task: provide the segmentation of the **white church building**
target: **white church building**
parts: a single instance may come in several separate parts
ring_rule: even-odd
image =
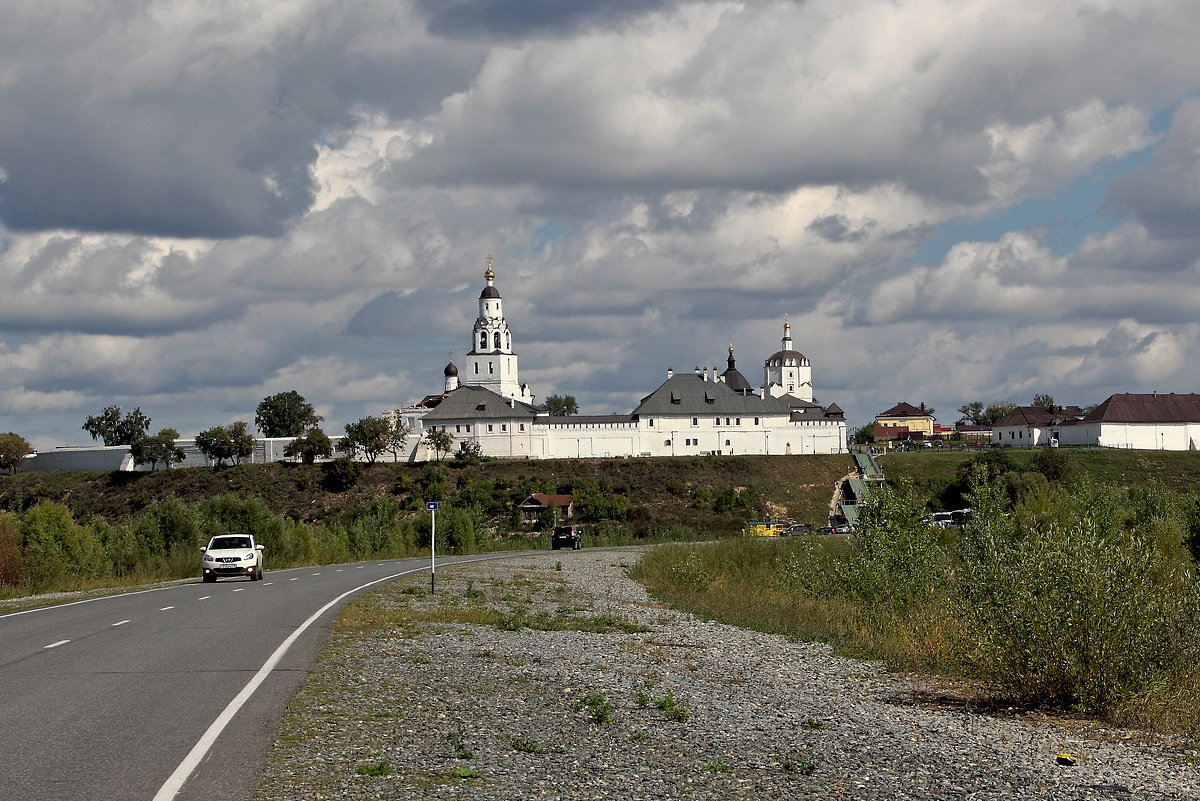
[[[764,361],[764,383],[756,390],[736,368],[731,344],[726,372],[718,375],[715,368],[677,374],[668,369],[665,382],[645,397],[630,414],[554,416],[536,403],[528,386],[519,381],[518,361],[490,262],[468,353],[462,370],[452,363],[444,368],[444,392],[426,397],[418,404],[386,413],[412,427],[410,460],[421,461],[435,457],[425,441],[425,433],[434,429],[452,434],[456,450],[469,441],[478,445],[481,455],[504,458],[657,457],[661,456],[751,454],[772,455],[846,452],[846,421],[836,403],[824,408],[814,400],[809,359],[793,349],[790,322],[785,321],[782,348]]]

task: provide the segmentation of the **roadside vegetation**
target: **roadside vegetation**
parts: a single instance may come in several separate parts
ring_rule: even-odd
[[[1062,467],[1069,462],[1055,455],[1044,457],[1043,472],[1010,462],[1002,452],[986,451],[964,463],[939,486],[974,509],[973,522],[964,531],[930,528],[925,514],[942,500],[906,478],[873,495],[862,514],[863,528],[852,538],[733,539],[702,546],[670,545],[652,550],[640,562],[635,573],[659,599],[737,625],[828,643],[846,655],[883,659],[891,668],[957,676],[976,681],[994,701],[1086,713],[1117,724],[1173,731],[1200,732],[1200,634],[1195,625],[1200,606],[1195,553],[1200,547],[1200,494],[1171,492],[1150,483],[1125,488]]]

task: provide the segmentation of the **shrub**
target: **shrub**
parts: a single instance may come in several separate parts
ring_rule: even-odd
[[[364,466],[360,463],[346,457],[340,457],[324,464],[323,468],[324,472],[323,485],[330,492],[344,492],[354,487],[363,474]]]

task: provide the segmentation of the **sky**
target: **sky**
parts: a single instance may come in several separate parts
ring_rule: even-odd
[[[1200,392],[1200,5],[1192,0],[772,0],[673,2],[669,0],[290,0],[8,0],[0,36],[0,431],[16,431],[40,449],[91,442],[82,422],[108,405],[135,408],[184,436],[253,416],[263,397],[294,389],[316,406],[327,432],[442,389],[442,367],[466,353],[490,255],[521,371],[536,396],[574,395],[583,414],[628,413],[673,370],[725,366],[731,340],[739,370],[755,385],[789,318],[794,346],[811,360],[816,400],[841,406],[853,428],[900,401],[928,404],[947,425],[967,401],[1098,403],[1114,392]]]

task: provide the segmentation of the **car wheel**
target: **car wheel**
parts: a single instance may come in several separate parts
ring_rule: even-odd
[[[261,566],[260,566],[257,573],[257,577],[259,581],[263,581],[263,570]]]
[[[204,583],[211,583],[215,581],[215,576],[210,574],[208,575],[203,575],[202,579]]]
[[[257,571],[249,573],[249,578],[253,583],[253,581],[257,581],[258,579]]]

